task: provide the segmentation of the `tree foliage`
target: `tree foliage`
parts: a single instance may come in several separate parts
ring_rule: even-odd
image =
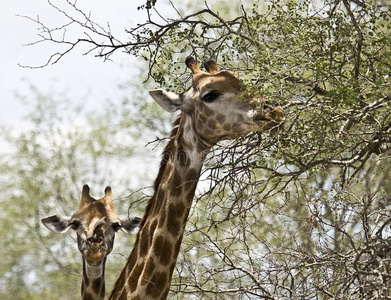
[[[237,10],[228,10],[206,2],[202,9],[184,12],[180,7],[173,7],[175,16],[166,17],[158,2],[148,2],[146,9],[147,22],[126,30],[127,40],[119,40],[109,29],[94,23],[89,14],[78,9],[76,2],[65,1],[72,14],[51,3],[54,9],[68,18],[68,23],[50,29],[38,19],[34,20],[41,26],[40,43],[57,43],[66,47],[48,59],[47,63],[54,63],[81,44],[91,47],[87,51],[105,59],[113,58],[118,50],[143,58],[148,68],[144,75],[164,87],[181,91],[186,88],[189,77],[183,66],[184,57],[191,54],[200,60],[213,58],[225,68],[237,71],[248,90],[280,105],[286,113],[285,131],[277,135],[265,136],[256,133],[219,145],[209,157],[200,184],[200,191],[195,203],[172,284],[171,296],[180,299],[256,299],[383,299],[391,297],[390,269],[391,241],[389,237],[390,213],[391,78],[391,14],[386,2],[376,1],[342,0],[330,1],[288,0],[263,2],[239,6]],[[75,40],[68,39],[67,28],[80,27],[86,33]]]
[[[0,265],[0,299],[76,299],[80,297],[80,289],[82,274],[82,261],[75,234],[57,235],[50,232],[41,224],[41,219],[54,214],[71,215],[76,211],[79,204],[83,184],[90,184],[91,194],[96,199],[103,197],[105,186],[109,185],[113,188],[115,211],[123,218],[129,214],[142,216],[143,210],[142,200],[148,189],[148,185],[141,185],[145,188],[136,193],[140,186],[141,178],[152,180],[147,171],[140,167],[140,161],[143,161],[142,167],[158,164],[158,155],[153,156],[151,152],[133,138],[137,134],[137,129],[128,125],[131,120],[128,114],[122,115],[122,110],[128,106],[126,99],[120,103],[107,103],[103,112],[96,109],[88,110],[82,105],[73,103],[66,94],[43,93],[32,86],[28,97],[22,97],[29,112],[24,121],[29,124],[16,129],[8,128],[1,132],[1,137],[8,141],[9,153],[2,153],[0,164],[2,171],[1,175],[0,220],[2,246],[0,250],[0,255],[3,259]],[[108,293],[132,248],[128,247],[134,242],[134,238],[117,233],[113,250],[108,259],[106,269],[106,282]],[[153,137],[150,132],[144,131],[144,136]],[[143,110],[148,106],[144,102]]]

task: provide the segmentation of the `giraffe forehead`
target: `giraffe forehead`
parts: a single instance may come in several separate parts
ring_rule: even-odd
[[[112,222],[116,222],[119,218],[114,211],[110,209],[102,203],[99,201],[95,200],[90,203],[77,211],[75,213],[72,217],[72,219],[76,219],[77,220],[82,221],[88,226],[96,219],[101,219],[104,217],[108,220]]]
[[[212,90],[219,90],[227,92],[234,91],[240,91],[241,87],[239,78],[233,73],[229,71],[223,71],[212,75],[207,73],[203,73],[193,78],[193,86],[199,89]]]

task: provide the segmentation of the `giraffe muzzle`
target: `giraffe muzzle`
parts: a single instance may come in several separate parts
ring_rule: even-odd
[[[84,253],[87,258],[91,261],[100,261],[104,256],[108,255],[110,251],[105,243],[105,240],[103,234],[98,233],[94,233],[92,237],[86,241],[85,245],[85,249]]]
[[[104,250],[105,246],[105,242],[104,231],[102,227],[103,226],[100,226],[94,230],[93,235],[89,238],[87,239],[86,244],[87,248],[92,251],[95,252],[99,250]]]
[[[269,130],[272,134],[283,131],[285,118],[283,111],[279,108],[276,108],[272,106],[267,105],[263,110],[257,113],[253,116],[253,121],[256,123],[260,124],[263,130]]]

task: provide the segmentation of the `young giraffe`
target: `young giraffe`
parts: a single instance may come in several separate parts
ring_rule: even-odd
[[[77,234],[78,247],[83,257],[83,276],[81,290],[82,299],[87,300],[91,300],[104,299],[105,291],[105,284],[104,275],[106,259],[113,247],[115,234],[119,229],[128,234],[133,234],[137,232],[137,228],[142,218],[132,217],[124,221],[115,213],[114,208],[112,192],[110,186],[106,187],[104,198],[96,200],[90,196],[88,185],[83,185],[82,195],[78,210],[70,217],[59,215],[55,215],[42,219],[42,223],[50,230],[56,233],[64,233],[71,229],[75,230]]]
[[[126,265],[117,281],[109,299],[130,299],[134,300],[161,299],[166,299],[169,289],[172,275],[176,262],[189,213],[205,157],[213,145],[225,138],[230,138],[253,131],[267,131],[278,127],[285,120],[281,109],[272,107],[264,103],[259,107],[256,100],[244,94],[238,77],[230,71],[220,71],[217,65],[211,60],[204,63],[207,72],[201,71],[193,57],[187,57],[186,64],[193,74],[191,88],[181,94],[159,90],[150,91],[150,95],[159,103],[161,107],[170,112],[181,110],[181,114],[176,121],[171,135],[171,139],[165,148],[159,172],[154,185],[155,191],[147,206],[135,244]]]

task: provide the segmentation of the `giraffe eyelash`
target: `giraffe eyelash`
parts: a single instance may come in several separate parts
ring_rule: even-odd
[[[222,94],[218,91],[213,90],[213,91],[208,92],[202,96],[202,101],[209,103],[212,102],[218,98],[218,97]]]

